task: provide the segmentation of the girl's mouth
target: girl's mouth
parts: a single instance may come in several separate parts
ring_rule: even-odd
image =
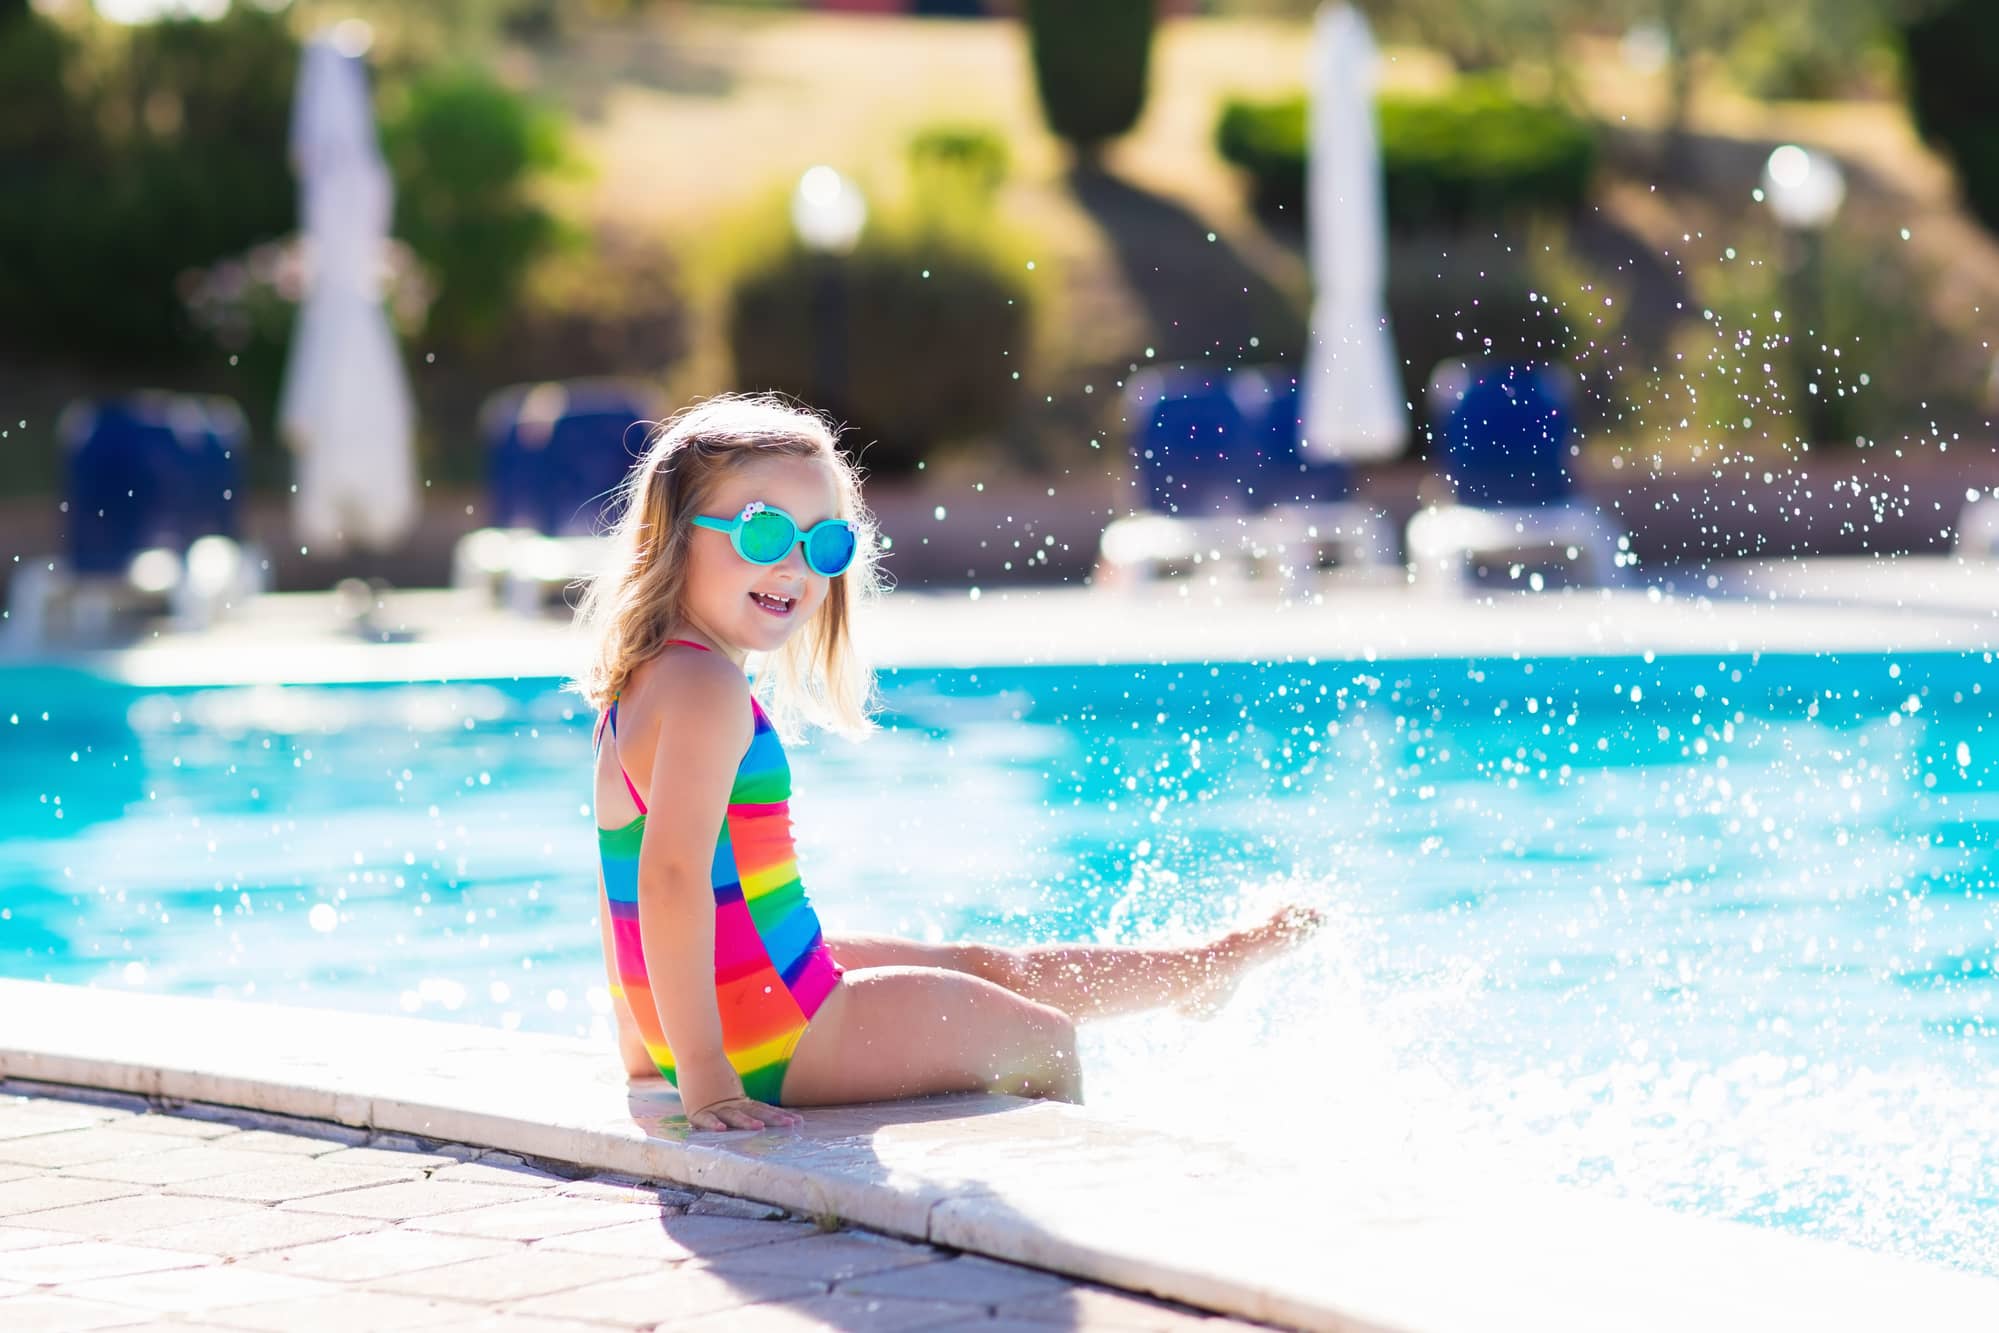
[[[796,598],[768,597],[759,593],[753,592],[748,595],[751,600],[767,613],[782,618],[788,616],[795,606]]]

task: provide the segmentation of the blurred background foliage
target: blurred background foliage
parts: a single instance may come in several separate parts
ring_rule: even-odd
[[[286,139],[300,36],[352,15],[372,25],[370,62],[416,314],[404,323],[427,477],[447,485],[481,477],[474,422],[485,394],[522,379],[590,374],[641,375],[681,399],[731,386],[786,388],[841,415],[872,471],[906,475],[942,461],[1050,473],[1103,463],[1120,436],[1117,385],[1146,360],[1288,363],[1301,351],[1311,286],[1304,262],[1305,65],[1313,5],[1297,0],[994,0],[976,22],[977,4],[904,6],[910,15],[839,18],[770,0],[723,5],[651,0],[239,0],[218,18],[114,23],[82,0],[0,0],[0,388],[22,430],[0,491],[47,491],[57,476],[48,425],[66,395],[146,384],[232,393],[259,435],[258,486],[283,487],[287,461],[268,444],[290,299],[267,282],[256,317],[224,339],[189,295],[297,227]],[[1388,305],[1412,412],[1440,361],[1489,355],[1561,358],[1583,377],[1588,447],[1693,462],[1727,448],[1842,447],[1987,429],[1999,252],[1999,3],[1944,0],[1363,0],[1385,54],[1379,116],[1391,234]],[[1852,196],[1809,265],[1750,195],[1768,149],[1792,137],[1842,154]],[[862,181],[870,219],[850,255],[808,252],[787,223],[790,187],[817,160]],[[1743,339],[1771,351],[1774,386],[1749,377]],[[1795,306],[1813,315],[1809,337],[1773,318]],[[1906,167],[1919,138],[1941,174]],[[1828,399],[1802,417],[1797,403],[1822,379]]]
[[[734,381],[788,392],[831,412],[868,442],[860,457],[872,475],[907,475],[929,453],[994,435],[1014,413],[1037,369],[1033,341],[1042,284],[1036,283],[1032,242],[1000,220],[992,203],[1007,170],[1004,142],[990,130],[952,124],[925,128],[909,143],[907,189],[894,202],[872,209],[851,254],[821,254],[802,245],[791,224],[788,192],[725,228],[726,334]]]

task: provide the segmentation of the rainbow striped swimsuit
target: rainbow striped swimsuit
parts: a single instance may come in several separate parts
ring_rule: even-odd
[[[742,1078],[745,1096],[778,1106],[789,1061],[806,1025],[843,974],[824,941],[799,877],[789,818],[790,770],[775,729],[753,696],[754,735],[738,766],[715,848],[710,875],[716,910],[714,970],[722,1037],[727,1059]],[[638,913],[638,861],[647,807],[620,761],[620,771],[640,814],[621,829],[598,828],[598,841],[618,973],[611,993],[624,996],[648,1051],[663,1076],[677,1086],[675,1064],[658,1017],[641,949]],[[615,747],[617,702],[614,698],[599,721],[594,743],[600,746],[607,730]],[[705,649],[690,640],[668,640]]]

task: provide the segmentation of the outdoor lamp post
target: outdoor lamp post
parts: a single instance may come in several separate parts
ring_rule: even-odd
[[[791,218],[798,241],[813,255],[814,289],[812,302],[819,392],[832,398],[826,405],[843,414],[847,380],[845,341],[847,335],[845,273],[840,259],[853,250],[865,225],[867,210],[864,197],[853,183],[829,166],[815,165],[802,174],[791,200]]]
[[[1802,390],[1800,418],[1807,436],[1823,440],[1838,432],[1841,413],[1833,403],[1832,384],[1818,384],[1814,372],[1815,346],[1823,339],[1821,302],[1823,230],[1839,209],[1845,194],[1844,176],[1831,156],[1786,143],[1771,152],[1763,170],[1761,193],[1781,227],[1791,237],[1793,313],[1797,321],[1791,339],[1793,367]]]

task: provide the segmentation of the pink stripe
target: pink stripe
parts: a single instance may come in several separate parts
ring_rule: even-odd
[[[739,900],[716,905],[716,952],[715,961],[718,971],[728,971],[756,962],[768,962],[767,952],[746,904]]]
[[[620,761],[620,771],[629,792],[641,815],[648,813],[647,808],[644,802],[628,774],[626,774]]]
[[[822,945],[811,953],[790,989],[802,1013],[809,1019],[837,983],[840,974],[835,970],[829,949]]]
[[[614,915],[612,921],[614,951],[619,960],[631,959],[637,966],[637,971],[642,975],[644,970],[639,923],[635,915],[628,919],[621,919]]]
[[[727,808],[729,812],[748,818],[766,817],[787,811],[787,801],[768,803],[730,803]]]

